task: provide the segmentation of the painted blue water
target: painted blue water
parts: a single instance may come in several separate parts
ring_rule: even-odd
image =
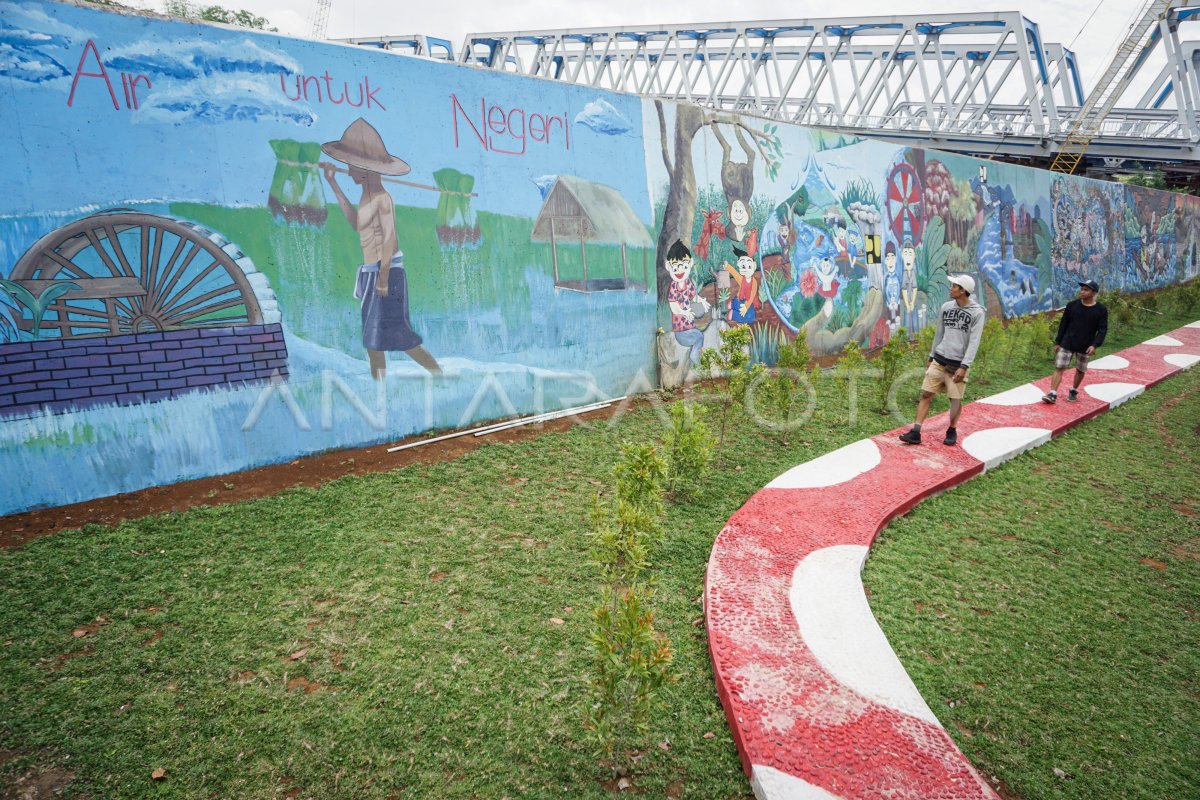
[[[481,420],[574,406],[597,399],[650,390],[654,384],[654,308],[648,307],[645,324],[630,327],[624,335],[595,336],[572,347],[524,351],[518,361],[479,362],[460,358],[443,359],[444,376],[432,376],[401,355],[389,363],[388,378],[382,385],[370,379],[367,362],[287,334],[292,380],[280,387],[217,388],[162,402],[132,406],[101,406],[64,414],[45,414],[2,422],[0,431],[0,515],[36,508],[71,503],[173,482],[239,471],[327,450],[384,442],[426,430],[465,426]]]
[[[585,294],[555,289],[550,278],[533,267],[525,275],[533,310],[532,331],[508,335],[499,309],[468,317],[422,319],[438,358],[446,374],[434,378],[402,354],[391,354],[384,388],[371,379],[364,352],[352,343],[346,351],[320,345],[286,330],[291,378],[285,387],[268,391],[261,387],[216,388],[157,403],[134,406],[100,406],[77,411],[0,421],[0,474],[12,477],[0,486],[0,514],[69,503],[195,478],[239,471],[326,450],[367,445],[437,428],[461,427],[482,420],[575,406],[599,398],[649,390],[654,386],[656,310],[653,295],[638,291]],[[65,222],[59,214],[20,220],[0,220],[8,256]],[[481,352],[474,353],[462,343],[476,342]]]
[[[979,268],[988,279],[992,289],[997,293],[1006,318],[1027,314],[1039,309],[1038,272],[1037,268],[1017,260],[1012,254],[1011,245],[1002,253],[999,206],[998,205],[986,216],[977,249],[977,259]]]

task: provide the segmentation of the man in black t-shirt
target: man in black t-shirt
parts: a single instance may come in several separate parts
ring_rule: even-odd
[[[1095,300],[1100,286],[1093,280],[1079,283],[1079,297],[1067,305],[1061,319],[1054,346],[1055,367],[1050,390],[1042,399],[1047,405],[1057,402],[1057,391],[1065,371],[1074,359],[1075,367],[1074,381],[1067,398],[1071,403],[1077,401],[1079,388],[1082,384],[1089,360],[1097,348],[1103,344],[1107,333],[1108,311],[1104,305]]]

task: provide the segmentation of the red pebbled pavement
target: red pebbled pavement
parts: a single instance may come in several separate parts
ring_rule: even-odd
[[[1109,409],[1110,402],[1087,393],[1090,387],[1119,401],[1184,369],[1164,358],[1170,354],[1200,357],[1200,322],[1168,334],[1179,346],[1141,344],[1116,354],[1130,363],[1118,369],[1091,369],[1076,404],[1064,399],[1073,372],[1067,371],[1057,405],[1040,403],[1050,378],[995,397],[1006,406],[984,399],[969,404],[959,423],[959,447],[944,447],[945,414],[923,425],[924,444],[910,447],[896,440],[902,428],[855,444],[823,458],[812,470],[791,470],[757,493],[731,518],[714,543],[706,575],[705,604],[709,645],[718,691],[745,770],[758,798],[809,800],[888,798],[997,798],[922,701],[869,614],[858,574],[870,544],[889,520],[906,512],[925,498],[963,482],[1010,457]]]

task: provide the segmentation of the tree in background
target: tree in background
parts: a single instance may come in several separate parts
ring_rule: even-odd
[[[244,9],[231,10],[219,5],[209,5],[205,6],[184,0],[165,0],[165,13],[171,16],[193,19],[273,32],[277,31],[265,17],[256,15]],[[116,4],[109,0],[100,0],[100,4]]]

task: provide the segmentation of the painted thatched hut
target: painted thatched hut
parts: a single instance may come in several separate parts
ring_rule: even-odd
[[[548,242],[551,247],[556,287],[586,292],[635,289],[648,290],[649,263],[654,243],[646,228],[623,197],[613,188],[569,175],[560,175],[554,181],[535,220],[531,240],[537,242]],[[630,260],[635,266],[635,279],[630,277]],[[589,252],[593,258],[589,268]]]

